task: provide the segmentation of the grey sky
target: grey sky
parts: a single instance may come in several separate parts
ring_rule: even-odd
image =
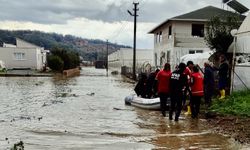
[[[110,39],[111,41],[125,44],[132,45],[132,31],[133,33],[132,25],[133,17],[129,16],[127,12],[128,9],[132,10],[133,6],[133,0],[0,0],[0,24],[1,22],[0,28],[5,29],[22,29],[41,30],[47,32],[56,32],[64,34],[71,34],[88,38],[93,38]],[[138,38],[141,43],[138,43],[139,46],[153,48],[152,42],[154,40],[146,33],[152,28],[166,19],[192,11],[210,5],[218,7],[221,7],[221,0],[139,0],[139,16],[138,20],[140,24],[137,29],[139,33]],[[250,1],[246,0],[237,0],[240,2],[250,8]],[[70,28],[70,24],[73,28]],[[80,29],[83,32],[79,32]]]

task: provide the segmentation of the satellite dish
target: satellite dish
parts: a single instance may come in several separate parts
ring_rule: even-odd
[[[230,32],[232,36],[236,36],[236,35],[238,31],[237,29],[234,29],[230,31]]]

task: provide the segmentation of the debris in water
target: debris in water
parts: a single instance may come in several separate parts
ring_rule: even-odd
[[[123,110],[130,111],[134,111],[130,109],[125,109],[113,107],[115,108],[112,109],[117,110]]]
[[[96,94],[93,92],[91,93],[85,94],[89,96],[94,96]]]
[[[49,105],[44,102],[45,103],[41,106],[44,107]]]
[[[24,143],[21,141],[19,142],[15,144],[14,144],[13,148],[10,149],[13,150],[24,150]]]
[[[43,117],[38,117],[39,122]]]

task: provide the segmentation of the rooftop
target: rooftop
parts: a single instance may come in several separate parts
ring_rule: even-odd
[[[181,15],[168,19],[162,23],[157,26],[148,33],[154,33],[155,31],[156,30],[165,24],[171,21],[203,21],[201,22],[207,21],[212,18],[212,17],[217,16],[221,18],[224,18],[226,16],[235,16],[235,15],[239,17],[242,22],[246,16],[238,14],[231,11],[224,10],[216,7],[210,6],[208,6],[197,10],[195,10],[191,12]]]

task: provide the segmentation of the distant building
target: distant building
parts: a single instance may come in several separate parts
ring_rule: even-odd
[[[108,56],[108,67],[112,70],[120,72],[122,67],[126,66],[127,67],[132,69],[133,65],[133,49],[131,48],[121,48],[121,49],[112,53]],[[136,66],[137,74],[141,69],[145,69],[145,67],[154,65],[153,64],[153,50],[151,49],[137,49],[136,52]]]
[[[3,43],[3,47],[0,47],[0,60],[4,62],[6,69],[22,69],[26,68],[29,69],[42,70],[46,63],[46,54],[48,51],[49,50],[44,50],[44,48],[37,46],[17,38],[16,41],[16,45],[9,44]]]
[[[157,26],[148,33],[154,34],[154,64],[157,66],[161,66],[166,62],[170,63],[173,69],[176,65],[180,63],[180,58],[185,55],[188,54],[202,53],[210,50],[206,43],[204,39],[206,32],[206,23],[214,16],[218,16],[222,18],[231,15],[236,15],[236,14],[230,11],[225,10],[211,6],[208,6],[185,14],[168,19],[162,23]],[[246,16],[239,16],[242,21]]]

